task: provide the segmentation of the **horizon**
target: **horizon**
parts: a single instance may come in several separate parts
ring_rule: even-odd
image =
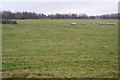
[[[67,14],[68,15],[75,14],[79,16],[80,15],[95,16],[99,16],[106,15],[119,14],[119,12],[115,13],[108,13],[110,14],[107,13],[99,15],[88,15],[85,13],[78,14],[76,13],[64,13],[66,14],[62,13],[58,13],[52,14],[53,13],[49,14],[39,13],[26,11],[22,11],[24,12],[19,12],[21,13],[25,12],[38,14],[43,14],[47,16],[50,15],[54,15],[58,14],[63,15]],[[5,10],[1,12],[8,11],[13,13],[17,13],[18,12],[13,12],[9,10]]]

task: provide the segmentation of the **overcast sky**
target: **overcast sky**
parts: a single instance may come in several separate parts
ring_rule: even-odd
[[[0,2],[118,2],[120,0],[0,0]]]
[[[9,10],[13,12],[19,12],[26,11],[31,12],[42,13],[47,14],[64,13],[62,14],[67,13],[75,13],[79,14],[84,13],[88,15],[99,15],[104,14],[117,13],[118,11],[118,0],[88,0],[90,1],[86,0],[2,0],[0,1],[1,3],[2,10]]]

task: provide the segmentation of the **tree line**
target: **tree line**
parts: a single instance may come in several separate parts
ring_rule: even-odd
[[[58,14],[60,13],[54,14],[46,15],[42,13],[37,14],[39,13],[30,12],[24,11],[26,12],[18,12],[14,13],[10,11],[2,11],[2,19],[120,19],[120,15],[119,17],[118,14],[112,14],[108,15],[107,13],[107,15],[95,16],[89,16],[85,14]]]

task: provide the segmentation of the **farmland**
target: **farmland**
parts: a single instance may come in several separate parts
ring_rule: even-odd
[[[2,53],[2,64],[3,78],[117,78],[118,68],[118,24],[117,20],[113,20],[91,19],[65,19],[42,19],[34,20],[30,19],[32,20],[17,20],[17,24],[3,24],[2,27],[2,48],[3,46]],[[100,25],[95,23],[100,22],[113,22],[117,24],[115,25]],[[75,25],[70,25],[71,21],[72,22],[78,23]],[[86,25],[81,25],[82,22],[86,23],[84,24]],[[91,24],[93,22],[96,24]]]

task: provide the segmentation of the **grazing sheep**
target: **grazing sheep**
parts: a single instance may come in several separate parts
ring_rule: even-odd
[[[76,23],[71,23],[71,25],[76,25]]]
[[[103,22],[99,22],[98,24],[103,25]]]
[[[115,25],[115,23],[106,23],[106,25]]]
[[[115,23],[108,23],[104,22],[100,22],[97,24],[104,25],[115,25]]]
[[[85,23],[82,23],[82,25],[85,25]]]
[[[99,22],[100,25],[108,25],[110,23]]]
[[[112,25],[112,23],[106,23],[106,25]]]
[[[112,25],[112,23],[107,24],[110,25]]]
[[[21,22],[24,22],[24,20],[21,20]]]
[[[112,25],[115,25],[117,23],[112,23]]]
[[[94,25],[96,23],[91,23]]]

